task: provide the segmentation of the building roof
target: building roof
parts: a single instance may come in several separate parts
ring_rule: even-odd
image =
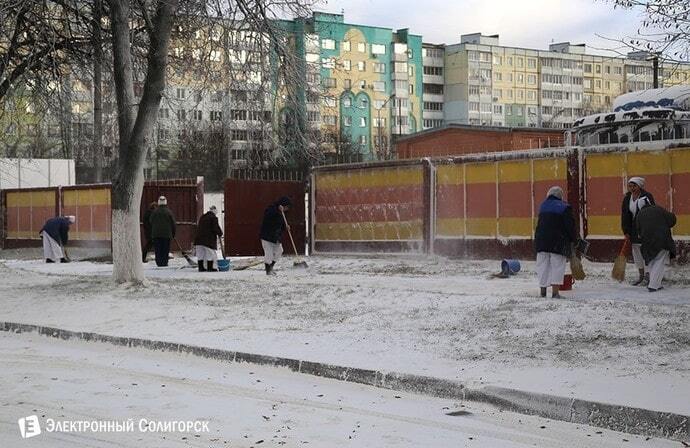
[[[440,127],[434,128],[416,132],[416,133],[400,136],[396,141],[405,141],[432,134],[438,132],[450,130],[489,131],[507,133],[516,131],[523,132],[546,132],[562,134],[567,129],[533,127],[510,127],[496,126],[474,125],[450,123]]]

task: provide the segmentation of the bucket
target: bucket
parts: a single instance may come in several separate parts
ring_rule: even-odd
[[[219,259],[217,260],[218,270],[222,272],[229,271],[231,265],[231,261],[227,259]]]
[[[571,290],[574,283],[574,280],[571,274],[566,274],[564,275],[563,284],[559,286],[561,287],[559,289],[562,291],[567,291]]]
[[[501,263],[501,272],[504,274],[508,274],[513,275],[520,271],[521,268],[519,260],[509,259],[503,259]]]

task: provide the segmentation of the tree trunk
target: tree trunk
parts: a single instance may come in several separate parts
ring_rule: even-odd
[[[103,122],[102,109],[102,50],[101,27],[101,19],[102,15],[101,0],[94,0],[93,9],[93,52],[94,60],[93,89],[94,100],[93,115],[94,122],[93,135],[93,151],[92,151],[94,170],[94,182],[102,182],[102,158],[103,154],[102,147],[103,138],[102,127]]]
[[[141,256],[139,215],[144,179],[143,168],[146,154],[147,140],[150,136],[157,117],[158,109],[164,90],[168,48],[172,26],[172,16],[177,6],[177,0],[158,1],[155,19],[149,33],[150,44],[148,56],[146,77],[143,95],[137,107],[133,86],[133,72],[129,38],[129,0],[110,0],[110,4],[113,41],[114,75],[118,111],[119,145],[118,167],[112,185],[112,221],[113,279],[119,283],[129,282],[142,283],[144,278]]]

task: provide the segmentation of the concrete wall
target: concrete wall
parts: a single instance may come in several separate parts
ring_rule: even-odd
[[[0,189],[19,188],[31,188],[74,185],[76,182],[74,161],[70,159],[30,159],[0,158]]]

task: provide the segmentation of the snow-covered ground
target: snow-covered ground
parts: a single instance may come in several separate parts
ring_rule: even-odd
[[[65,448],[148,447],[342,447],[443,447],[512,448],[532,446],[543,447],[675,447],[678,442],[635,436],[589,427],[498,411],[488,406],[437,399],[292,373],[286,370],[243,364],[229,364],[177,354],[157,353],[72,341],[66,342],[29,334],[0,334],[0,429],[1,446]],[[100,422],[134,420],[133,432],[48,432],[50,419],[64,423],[77,421]],[[198,432],[139,432],[140,418],[156,425],[170,421],[198,422]],[[43,433],[24,440],[20,438],[18,418],[37,415]],[[201,425],[208,424],[208,433]]]
[[[488,384],[690,415],[690,269],[672,267],[665,290],[650,295],[645,289],[609,280],[610,264],[585,263],[588,278],[558,300],[538,298],[532,263],[524,263],[521,273],[509,279],[491,279],[489,274],[500,270],[497,261],[459,261],[433,257],[389,256],[375,258],[318,256],[309,259],[309,270],[292,269],[290,259],[280,261],[278,276],[268,279],[261,268],[223,273],[199,273],[192,269],[180,269],[184,260],[175,260],[173,268],[159,269],[147,264],[148,284],[144,287],[115,287],[109,280],[111,265],[85,262],[57,265],[31,260],[0,260],[0,319],[125,336],[149,338],[388,371],[399,371],[461,380],[474,387]]]

